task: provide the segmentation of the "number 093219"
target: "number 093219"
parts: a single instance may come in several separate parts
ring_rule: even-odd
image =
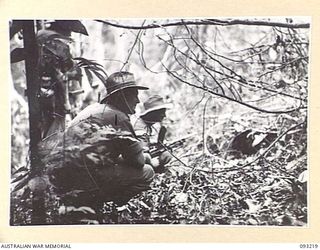
[[[316,249],[320,246],[317,244],[300,244],[300,246],[299,244],[300,248],[305,249]]]

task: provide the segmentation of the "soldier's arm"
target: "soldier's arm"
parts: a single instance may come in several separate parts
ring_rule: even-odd
[[[144,151],[144,144],[136,139],[136,136],[133,128],[128,117],[124,115],[125,114],[118,112],[115,124],[117,129],[120,129],[126,133],[130,133],[133,140],[125,140],[123,141],[119,152],[121,153],[124,163],[130,166],[138,168],[142,168],[146,163],[145,158],[143,153]]]
[[[145,158],[143,152],[143,148],[140,142],[135,142],[133,143],[132,143],[126,147],[123,147],[122,156],[124,163],[125,163],[133,167],[140,168],[142,168],[145,164]]]

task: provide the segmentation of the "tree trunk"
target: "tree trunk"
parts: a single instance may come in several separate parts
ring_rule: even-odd
[[[23,30],[24,46],[26,53],[25,65],[26,69],[27,94],[28,100],[29,111],[30,145],[30,156],[31,170],[32,176],[41,176],[42,170],[39,160],[38,151],[38,144],[41,139],[40,109],[40,105],[38,96],[39,94],[40,86],[38,64],[38,50],[35,33],[34,22],[33,20],[25,20],[23,23]],[[32,198],[32,224],[45,224],[45,215],[44,196],[44,192],[34,192]]]

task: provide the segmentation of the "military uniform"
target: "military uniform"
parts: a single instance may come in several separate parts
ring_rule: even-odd
[[[151,153],[152,149],[163,148],[163,142],[166,132],[166,128],[162,126],[161,122],[165,116],[166,109],[170,108],[172,106],[169,104],[164,102],[163,98],[158,95],[153,95],[146,100],[143,104],[144,110],[134,122],[133,120],[133,125],[135,132],[137,136],[143,143],[145,153],[149,153],[150,157],[151,157],[150,162],[156,171],[157,172],[162,172],[165,170],[164,166],[170,161],[171,155],[167,152],[162,153],[160,157],[156,157]]]
[[[118,162],[118,157],[134,157],[143,150],[142,144],[136,139],[136,135],[130,122],[129,116],[108,104],[101,104],[97,103],[89,106],[81,112],[78,115],[71,123],[67,133],[71,136],[74,132],[79,133],[75,131],[83,123],[89,122],[103,128],[107,126],[113,137],[108,142],[104,142],[100,145],[99,141],[93,142],[90,141],[93,152],[95,144],[99,147],[97,154],[101,157],[103,153],[107,159],[97,165],[101,165],[100,172],[101,184],[104,190],[109,189],[113,190],[110,194],[110,200],[113,200],[119,203],[123,203],[130,199],[134,195],[148,189],[153,177],[153,171],[151,167],[146,165],[141,168],[131,166],[124,162]],[[104,131],[102,132],[108,137],[108,132]],[[106,177],[109,181],[105,181]]]
[[[152,125],[148,126],[143,120],[141,117],[139,117],[133,122],[133,126],[136,136],[147,146],[151,144],[154,144],[158,142],[158,136],[161,126],[161,124],[160,123],[156,123]]]
[[[40,154],[50,181],[61,200],[59,212],[61,213],[59,224],[72,224],[87,223],[89,221],[104,222],[98,215],[104,201],[112,201],[119,205],[123,205],[134,196],[149,188],[154,176],[153,168],[146,164],[133,164],[138,157],[142,155],[143,146],[136,136],[128,115],[110,104],[98,103],[89,106],[80,112],[70,123],[66,131],[58,132],[45,140],[40,145]],[[123,75],[120,82],[112,82],[108,85],[114,88],[109,91],[109,95],[124,88],[145,88],[134,85],[134,81],[124,81],[133,79],[132,73],[121,72],[109,77],[113,81]],[[119,87],[117,89],[112,84]]]

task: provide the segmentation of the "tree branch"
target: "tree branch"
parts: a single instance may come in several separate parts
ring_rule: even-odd
[[[164,65],[163,66],[167,71],[169,74],[170,75],[177,79],[181,82],[186,84],[192,87],[200,89],[214,95],[224,98],[233,102],[235,102],[242,105],[260,112],[273,114],[277,114],[290,113],[298,110],[302,108],[304,107],[298,107],[293,109],[287,110],[278,110],[280,111],[274,110],[268,110],[260,108],[257,107],[249,104],[232,98],[228,96],[217,93],[213,91],[206,87],[200,86],[195,85],[184,80],[183,79],[172,72]]]
[[[127,58],[122,67],[120,71],[124,70],[123,69],[129,61],[130,58],[134,48],[140,38],[142,32],[143,31],[139,30],[138,34],[137,34],[134,42],[130,50]],[[145,19],[143,23],[142,25],[144,25],[145,21]]]
[[[294,96],[283,92],[284,91],[279,91],[268,88],[263,86],[259,86],[255,83],[254,82],[249,80],[250,81],[245,80],[243,77],[232,70],[226,67],[228,71],[234,74],[234,77],[233,76],[216,70],[206,65],[204,65],[198,60],[192,57],[191,57],[182,51],[177,48],[173,43],[173,41],[169,42],[165,40],[159,36],[157,36],[160,40],[164,42],[170,46],[174,48],[174,50],[179,52],[179,53],[195,62],[198,65],[205,69],[210,70],[220,75],[221,75],[225,76],[234,81],[240,83],[253,87],[271,92],[277,94],[281,95],[295,99],[302,101],[306,101],[306,99],[304,98]],[[265,82],[259,81],[256,83],[263,83]],[[238,77],[238,79],[234,78]]]
[[[100,22],[104,24],[119,28],[140,30],[143,29],[154,29],[166,27],[171,27],[183,25],[218,25],[222,26],[239,25],[262,26],[269,26],[273,27],[275,26],[279,27],[296,29],[297,28],[310,28],[310,24],[308,23],[295,24],[291,23],[286,23],[266,21],[250,20],[241,20],[237,19],[229,20],[209,19],[205,19],[197,21],[180,21],[163,24],[154,24],[138,26],[126,25],[122,24],[118,24],[103,20],[96,19],[95,21]]]
[[[242,25],[267,26],[289,28],[294,28],[292,29],[299,28],[310,28],[310,24],[308,23],[295,24],[291,23],[285,23],[268,21],[248,20],[243,20],[237,19],[227,20],[211,19],[207,19],[207,21],[211,21],[213,24],[218,25],[222,25],[226,26],[231,25]]]

